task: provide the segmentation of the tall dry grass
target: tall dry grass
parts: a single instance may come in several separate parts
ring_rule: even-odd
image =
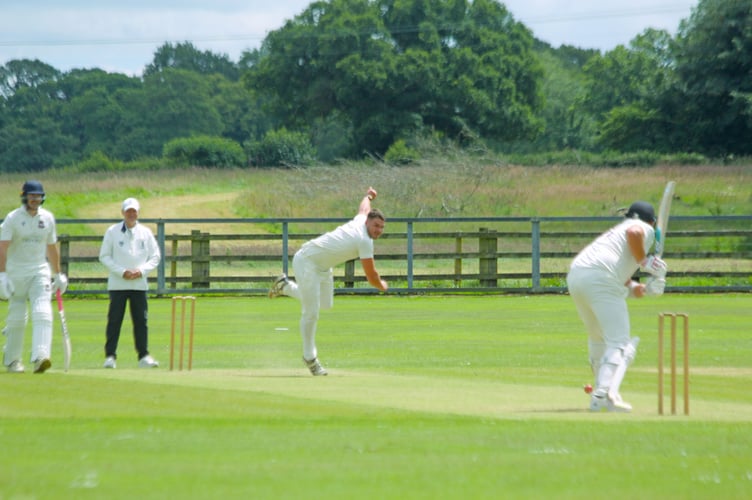
[[[308,217],[348,217],[353,214],[366,188],[371,185],[380,192],[376,204],[392,217],[523,216],[612,216],[636,199],[644,199],[657,204],[667,180],[677,180],[677,189],[672,211],[676,215],[727,215],[752,213],[752,166],[687,166],[665,165],[646,168],[601,168],[573,166],[521,167],[492,160],[440,157],[410,166],[396,167],[380,163],[358,163],[336,166],[322,166],[303,169],[272,169],[226,170],[191,168],[163,171],[74,174],[51,171],[31,175],[11,174],[0,177],[0,213],[4,214],[18,206],[20,187],[27,178],[36,178],[43,182],[48,198],[45,206],[61,218],[119,218],[119,204],[125,197],[134,196],[141,200],[145,217],[157,218]]]

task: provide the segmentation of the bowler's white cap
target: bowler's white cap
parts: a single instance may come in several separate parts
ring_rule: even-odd
[[[123,202],[122,207],[122,212],[124,212],[130,209],[135,209],[138,213],[140,210],[140,206],[138,200],[134,198],[128,198]]]

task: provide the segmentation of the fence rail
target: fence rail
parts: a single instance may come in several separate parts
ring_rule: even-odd
[[[564,282],[569,263],[580,249],[620,219],[612,217],[465,217],[461,218],[393,218],[388,221],[387,230],[376,244],[376,261],[383,278],[390,282],[390,293],[508,292],[515,293],[560,293],[566,290]],[[299,245],[347,220],[336,218],[247,219],[141,219],[142,223],[154,228],[162,256],[156,275],[150,278],[153,293],[160,295],[191,293],[223,294],[228,293],[256,294],[266,292],[270,280],[282,272],[288,272],[292,256]],[[672,218],[664,257],[669,263],[667,292],[752,291],[752,216],[686,216]],[[58,226],[63,271],[69,275],[71,294],[106,294],[106,272],[98,261],[98,251],[104,229],[118,219],[59,219]],[[369,287],[361,269],[352,261],[335,270],[336,293],[378,293]]]

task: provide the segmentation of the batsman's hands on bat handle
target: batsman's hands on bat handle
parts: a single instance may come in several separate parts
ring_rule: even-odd
[[[52,287],[53,292],[57,292],[59,290],[62,295],[66,292],[68,284],[68,280],[67,276],[63,273],[59,273],[53,276]]]
[[[633,280],[629,280],[627,284],[629,291],[629,297],[638,298],[642,298],[646,294],[645,289],[645,285]]]
[[[663,295],[665,288],[666,282],[664,278],[660,277],[651,277],[648,281],[645,286],[645,295],[650,296],[658,296]]]
[[[376,190],[371,187],[369,187],[366,195],[369,199],[369,200],[373,200],[376,198],[377,194]]]
[[[642,270],[656,277],[665,278],[667,271],[667,266],[665,262],[657,256],[653,255],[649,255],[639,263]]]
[[[13,285],[11,281],[6,272],[0,272],[0,300],[7,300],[13,295],[14,289]]]

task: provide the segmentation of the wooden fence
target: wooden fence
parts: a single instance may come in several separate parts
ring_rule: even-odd
[[[390,293],[506,292],[511,293],[561,293],[566,291],[565,276],[573,256],[595,237],[619,221],[616,217],[464,217],[460,218],[396,218],[387,220],[387,230],[375,244],[377,268],[390,284]],[[144,219],[140,221],[154,229],[162,255],[159,267],[150,278],[153,293],[160,295],[192,293],[221,294],[265,294],[272,279],[282,272],[288,273],[292,256],[301,244],[348,219],[297,218],[293,219]],[[752,291],[752,216],[687,216],[671,218],[665,258],[669,264],[667,292],[691,292]],[[106,272],[98,261],[99,245],[106,226],[119,221],[110,219],[58,219],[62,266],[70,280],[70,294],[106,294]],[[336,293],[378,293],[369,287],[359,265],[352,261],[335,270]]]

